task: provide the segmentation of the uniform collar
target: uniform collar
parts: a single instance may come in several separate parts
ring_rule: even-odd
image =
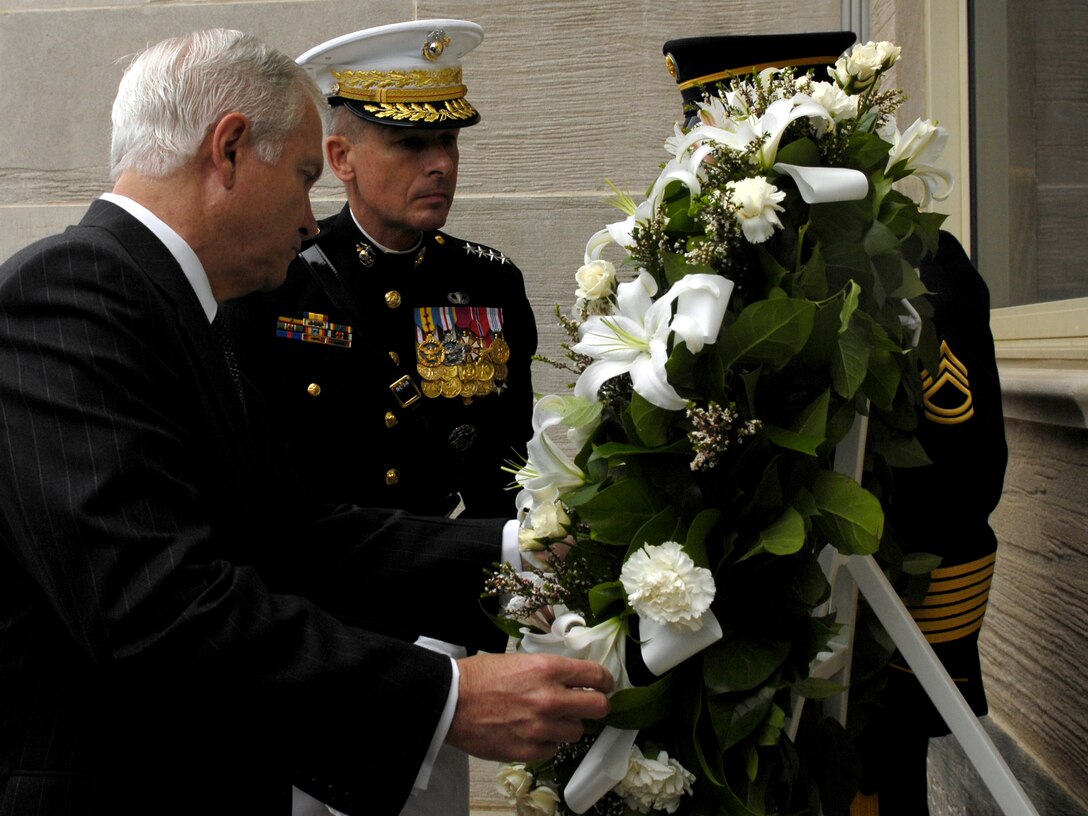
[[[386,247],[376,240],[364,229],[355,216],[354,212],[349,209],[349,212],[354,223],[357,228],[362,234],[373,246],[384,254],[396,256],[405,256],[415,254],[419,249],[423,242],[423,237],[422,233],[416,243],[411,248],[404,250],[395,250]]]

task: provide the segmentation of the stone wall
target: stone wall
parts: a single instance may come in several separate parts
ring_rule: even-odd
[[[449,224],[450,232],[499,247],[523,269],[537,314],[543,353],[558,358],[562,336],[554,321],[554,305],[569,303],[587,238],[618,214],[605,203],[609,181],[637,196],[646,189],[664,156],[661,145],[679,114],[679,94],[664,68],[660,45],[669,38],[706,33],[755,33],[836,29],[841,25],[843,0],[672,0],[666,3],[643,0],[268,0],[95,0],[0,0],[0,122],[0,258],[77,220],[94,197],[107,189],[109,109],[125,57],[151,42],[194,28],[225,26],[248,30],[291,54],[356,28],[426,17],[468,18],[483,24],[486,39],[465,63],[469,97],[483,113],[482,123],[463,134],[459,193]],[[1005,501],[994,518],[1002,548],[983,645],[995,727],[1006,736],[1002,745],[1022,755],[1083,807],[1088,801],[1088,726],[1085,713],[1086,547],[1083,481],[1086,465],[1083,431],[1013,421],[1009,424],[1012,454]],[[910,59],[898,81],[912,93],[904,121],[924,114],[922,0],[871,0],[872,36],[899,42]],[[490,764],[475,765],[474,802],[480,812],[505,810],[490,792]],[[319,217],[339,209],[340,193],[328,179],[314,193]],[[540,364],[533,374],[538,391],[563,388],[564,375]],[[961,803],[938,812],[965,812]]]

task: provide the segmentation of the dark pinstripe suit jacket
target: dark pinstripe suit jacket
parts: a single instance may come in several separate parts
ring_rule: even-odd
[[[494,647],[502,644],[477,605],[484,566],[498,557],[498,522],[444,523],[349,507],[317,518],[284,505],[276,484],[321,473],[322,461],[284,461],[266,448],[250,424],[261,420],[259,406],[244,419],[205,316],[177,264],[151,232],[110,202],[95,202],[80,225],[21,251],[0,268],[0,814],[288,813],[291,780],[353,813],[395,813],[407,795],[444,703],[451,675],[448,660],[371,629],[406,638],[422,633]]]

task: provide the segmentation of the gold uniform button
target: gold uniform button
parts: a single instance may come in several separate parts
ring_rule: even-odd
[[[390,290],[383,296],[388,307],[393,309],[398,308],[401,304],[401,296],[399,292],[395,290]]]
[[[396,415],[392,412],[386,412],[384,419],[385,425],[388,428],[392,428],[397,425],[399,420]]]
[[[399,471],[395,469],[389,469],[385,475],[385,483],[390,486],[396,485],[400,479]]]
[[[307,392],[310,396],[315,397],[319,396],[322,390],[320,385],[316,383],[312,383],[307,386]]]

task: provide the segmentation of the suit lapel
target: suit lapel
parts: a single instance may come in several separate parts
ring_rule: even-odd
[[[216,340],[203,308],[179,264],[153,232],[123,209],[107,201],[97,200],[92,204],[80,225],[84,227],[97,227],[110,233],[161,293],[172,309],[178,323],[180,339],[187,348],[193,360],[193,370],[201,382],[209,403],[218,415],[222,426],[231,432],[227,434],[237,447],[246,433],[239,433],[246,422],[235,393],[235,388],[220,346]]]

